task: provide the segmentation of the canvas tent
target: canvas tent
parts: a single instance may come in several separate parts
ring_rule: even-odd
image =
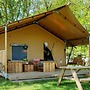
[[[68,46],[69,45],[76,46],[74,45],[88,44],[88,38],[89,34],[78,21],[73,14],[70,9],[68,5],[64,5],[66,6],[63,6],[59,8],[55,9],[51,11],[46,12],[38,15],[27,18],[11,23],[8,24],[8,32],[14,30],[19,29],[17,28],[21,28],[28,25],[33,24],[33,23],[38,25],[42,27],[59,38],[65,41],[67,41]],[[0,30],[0,34],[4,33],[4,29],[1,25]]]
[[[64,5],[64,6],[58,8],[47,12],[45,12],[41,14],[30,17],[17,21],[13,22],[14,23],[9,23],[8,26],[7,32],[9,32],[20,29],[21,28],[31,25],[37,25],[42,28],[44,29],[58,38],[66,43],[66,46],[73,46],[80,45],[89,44],[89,34],[85,29],[78,21],[73,14],[68,5]],[[2,26],[0,26],[0,34],[4,34],[5,32],[4,27]]]

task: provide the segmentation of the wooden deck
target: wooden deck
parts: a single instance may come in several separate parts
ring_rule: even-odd
[[[24,80],[28,80],[37,79],[50,78],[56,77],[60,75],[61,69],[59,69],[54,72],[37,72],[39,71],[30,72],[16,73],[8,73],[8,78],[13,81]],[[82,70],[77,73],[81,75],[83,74],[84,75],[88,73],[90,71],[88,70]],[[66,70],[65,75],[71,75],[71,74],[70,70]]]

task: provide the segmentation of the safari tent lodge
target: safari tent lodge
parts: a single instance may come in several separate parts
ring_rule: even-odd
[[[20,72],[20,73],[24,72],[39,71],[48,72],[55,71],[55,67],[57,67],[57,68],[63,65],[66,65],[66,47],[69,46],[73,46],[89,44],[89,34],[85,29],[79,22],[75,17],[67,4],[63,6],[50,11],[42,13],[41,14],[30,17],[16,21],[12,23],[8,23],[7,26],[3,27],[4,26],[0,26],[0,62],[4,65],[5,69],[6,72],[11,73],[16,73]],[[40,67],[41,65],[41,69]]]

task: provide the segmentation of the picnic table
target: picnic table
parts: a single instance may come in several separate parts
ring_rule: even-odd
[[[67,76],[67,79],[74,80],[75,81],[77,86],[79,90],[83,90],[83,89],[80,82],[83,81],[90,81],[90,78],[86,77],[88,78],[85,78],[79,79],[77,73],[77,69],[79,71],[83,69],[90,69],[90,66],[62,66],[58,68],[62,69],[61,70],[61,71],[57,85],[60,85],[61,82],[64,77],[65,70],[70,70],[71,72],[71,76],[72,74],[73,78],[68,78]]]

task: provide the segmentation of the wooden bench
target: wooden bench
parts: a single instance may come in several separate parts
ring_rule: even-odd
[[[83,69],[90,69],[90,66],[62,66],[61,68],[60,66],[61,71],[57,85],[60,85],[61,81],[62,80],[64,76],[65,70],[70,70],[73,77],[74,78],[68,78],[68,77],[65,79],[70,79],[75,81],[77,86],[79,90],[83,90],[83,89],[80,82],[85,81],[90,81],[90,78],[85,78],[79,79],[76,71],[78,69],[82,70]]]

